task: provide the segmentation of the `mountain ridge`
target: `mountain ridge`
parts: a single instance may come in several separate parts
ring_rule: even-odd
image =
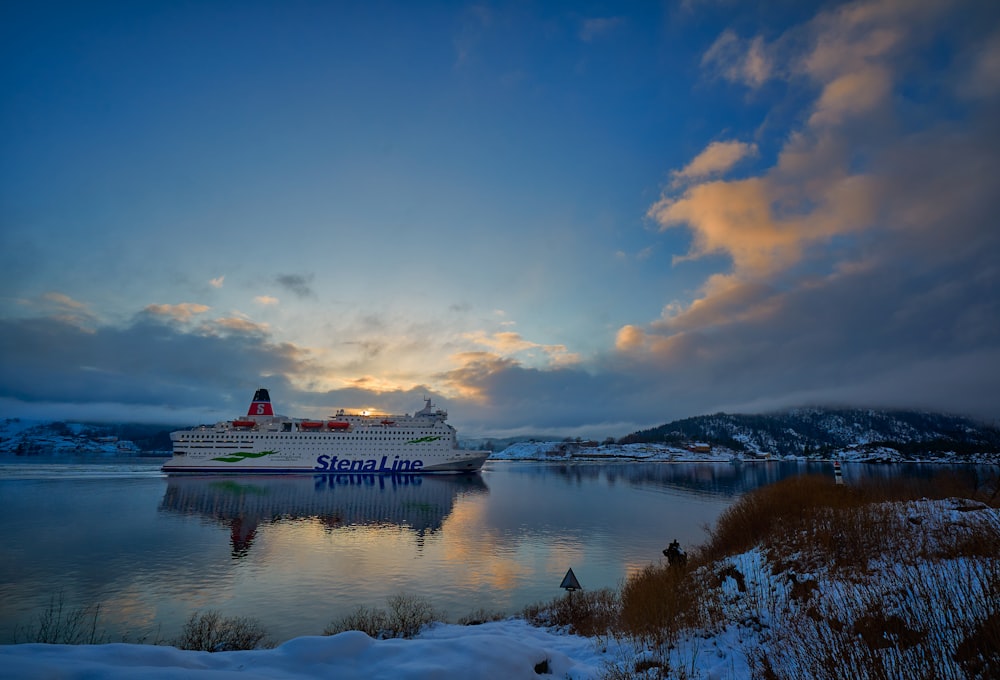
[[[957,459],[973,454],[1000,453],[1000,430],[993,426],[977,422],[965,417],[920,411],[864,408],[835,408],[811,406],[759,414],[738,414],[718,413],[677,420],[621,437],[619,443],[662,443],[679,444],[696,440],[755,455],[768,454],[784,457],[825,457],[849,449],[858,450],[893,449],[905,457],[939,453],[953,453]]]

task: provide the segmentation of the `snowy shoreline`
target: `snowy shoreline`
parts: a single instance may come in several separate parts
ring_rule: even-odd
[[[586,445],[576,442],[519,442],[491,455],[488,461],[581,462],[663,462],[686,463],[756,463],[779,462],[830,463],[837,461],[848,463],[894,463],[1000,465],[1000,454],[985,453],[957,460],[954,454],[925,458],[908,457],[889,447],[876,447],[868,449],[850,448],[836,451],[827,456],[774,456],[764,452],[751,453],[738,451],[728,448],[703,444],[698,446],[709,450],[699,450],[655,443]]]

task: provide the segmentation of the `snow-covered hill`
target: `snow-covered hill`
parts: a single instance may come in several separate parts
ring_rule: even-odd
[[[0,419],[0,455],[31,456],[95,456],[104,457],[141,455],[152,450],[143,445],[158,442],[157,438],[143,435],[149,426],[102,425],[66,422],[41,421],[20,419]],[[133,432],[143,437],[140,444],[128,436]]]
[[[688,448],[657,443],[607,444],[599,445],[582,442],[520,442],[512,445],[491,455],[491,460],[530,460],[553,461],[584,460],[593,461],[610,460],[657,461],[695,461],[728,462],[736,453],[724,447],[716,447],[709,450],[695,451]]]
[[[773,414],[751,415],[722,413],[680,420],[629,435],[620,441],[629,443],[654,442],[677,445],[689,440],[701,440],[715,447],[725,447],[746,456],[769,454],[776,457],[903,461],[910,460],[934,460],[964,462],[995,462],[1000,459],[1000,430],[961,417],[909,411],[882,411],[870,409],[841,409],[803,408]]]

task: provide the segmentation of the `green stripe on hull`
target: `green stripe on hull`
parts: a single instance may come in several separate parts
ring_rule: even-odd
[[[275,451],[264,451],[259,453],[245,452],[239,452],[223,457],[212,458],[211,460],[214,461],[230,463],[236,463],[248,459],[258,459],[276,453]]]

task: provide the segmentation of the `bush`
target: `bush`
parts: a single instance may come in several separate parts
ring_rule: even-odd
[[[712,599],[703,577],[690,570],[658,565],[650,565],[627,580],[621,590],[620,630],[624,633],[653,645],[670,644],[675,641],[682,630],[709,626],[712,618],[709,614]]]
[[[423,627],[443,618],[432,606],[429,601],[408,595],[398,594],[386,598],[389,609],[389,620],[394,633],[393,637],[411,638],[417,635]]]
[[[458,620],[458,624],[465,626],[480,625],[487,622],[504,620],[507,616],[502,612],[495,612],[480,608],[463,617]]]
[[[423,627],[443,618],[428,601],[410,595],[399,594],[387,597],[388,611],[360,606],[352,613],[333,622],[323,631],[323,635],[332,635],[351,630],[359,630],[376,639],[399,638],[411,638],[416,636]]]
[[[98,630],[98,623],[101,608],[101,604],[79,607],[67,612],[64,602],[64,596],[62,592],[51,598],[47,608],[40,613],[34,626],[15,629],[14,643],[26,642],[75,645],[88,644],[101,644],[109,641],[108,634]]]
[[[183,628],[181,636],[173,645],[181,649],[214,652],[223,651],[248,650],[272,646],[264,640],[266,633],[257,620],[245,617],[237,617],[223,618],[218,611],[208,611],[204,613],[193,612]]]
[[[324,629],[323,635],[334,635],[347,631],[361,631],[373,638],[382,638],[389,628],[388,618],[383,610],[358,606],[354,611],[333,622]]]
[[[571,592],[540,605],[530,605],[523,610],[523,617],[530,623],[537,626],[548,626],[565,627],[575,633],[586,636],[602,635],[614,629],[617,624],[620,608],[618,596],[614,591],[607,589],[602,590]]]

